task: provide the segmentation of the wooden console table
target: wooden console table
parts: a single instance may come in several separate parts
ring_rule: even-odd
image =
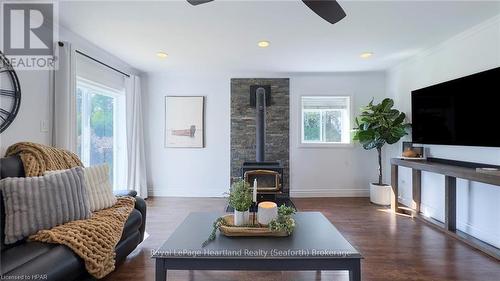
[[[460,240],[477,249],[480,250],[493,257],[500,260],[500,249],[495,247],[461,231],[456,229],[456,179],[459,178],[477,182],[500,186],[500,176],[491,174],[477,172],[475,168],[457,165],[430,160],[407,160],[396,158],[391,159],[391,184],[392,188],[391,201],[391,210],[398,213],[405,213],[405,210],[409,210],[410,214],[414,217],[432,225],[455,238]],[[424,171],[445,175],[445,222],[443,223],[428,217],[422,216],[420,212],[421,194],[421,172]],[[412,206],[401,207],[402,204],[398,202],[398,166],[412,168],[412,194],[413,199]]]

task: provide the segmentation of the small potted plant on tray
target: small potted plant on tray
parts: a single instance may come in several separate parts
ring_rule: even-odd
[[[278,216],[273,220],[266,226],[258,225],[236,226],[232,225],[226,220],[226,216],[219,217],[213,222],[213,226],[212,231],[206,241],[204,241],[202,245],[203,247],[207,246],[210,242],[216,239],[216,235],[217,229],[223,233],[225,232],[221,229],[225,227],[246,229],[245,228],[251,229],[255,228],[258,233],[253,232],[248,232],[244,235],[240,232],[237,236],[275,236],[282,237],[286,236],[291,235],[295,228],[295,221],[293,218],[293,214],[295,214],[295,208],[282,205],[278,208]],[[269,230],[265,233],[261,232],[267,228]],[[226,236],[232,236],[231,234],[225,233]]]
[[[270,230],[278,232],[285,232],[289,235],[292,233],[295,227],[295,221],[292,217],[292,216],[295,212],[294,208],[283,205],[281,205],[278,209],[278,216],[276,219],[272,220],[268,226]]]
[[[241,179],[232,184],[229,194],[229,204],[234,210],[234,226],[240,226],[245,225],[249,223],[249,209],[252,204],[252,191],[249,184],[245,180]]]

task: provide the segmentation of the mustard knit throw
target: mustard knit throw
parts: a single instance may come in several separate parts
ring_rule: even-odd
[[[6,157],[19,154],[23,163],[26,177],[43,176],[45,171],[69,169],[78,166],[84,166],[77,155],[69,151],[40,144],[29,142],[20,142],[10,146],[6,152]]]
[[[80,257],[84,260],[86,270],[97,279],[101,279],[114,270],[115,266],[115,248],[121,237],[125,221],[134,208],[135,198],[129,197],[119,197],[117,202],[114,206],[93,213],[91,219],[73,221],[53,228],[49,230],[42,230],[35,234],[30,236],[29,240],[66,245]]]

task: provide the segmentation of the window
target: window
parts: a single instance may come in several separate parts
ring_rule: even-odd
[[[76,85],[76,117],[77,127],[76,142],[77,152],[83,163],[87,166],[102,164],[107,163],[109,167],[110,177],[114,186],[119,186],[123,184],[120,180],[119,172],[120,168],[120,151],[123,147],[121,144],[123,132],[119,120],[123,113],[121,112],[125,103],[124,98],[124,93],[78,77]]]
[[[125,189],[127,181],[127,163],[126,112],[125,77],[121,74],[77,52],[76,60],[75,103],[75,137],[76,151],[85,166],[108,164],[110,175],[110,180],[115,189]]]
[[[350,97],[346,96],[304,96],[301,101],[302,105],[301,117],[302,117],[301,143],[306,144],[350,144]]]

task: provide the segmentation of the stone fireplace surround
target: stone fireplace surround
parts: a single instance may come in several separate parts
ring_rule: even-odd
[[[288,198],[289,194],[289,78],[274,78],[270,79],[262,78],[236,78],[231,80],[231,178],[244,177],[244,172],[249,171],[261,170],[278,172],[281,176],[279,181],[280,197]],[[256,111],[255,106],[251,104],[250,88],[255,85],[266,86],[270,86],[271,94],[270,103],[266,108],[265,162],[259,163],[255,161],[256,157]],[[266,199],[266,193],[273,193],[273,190],[260,190],[259,199]],[[264,174],[259,176],[269,176]]]

